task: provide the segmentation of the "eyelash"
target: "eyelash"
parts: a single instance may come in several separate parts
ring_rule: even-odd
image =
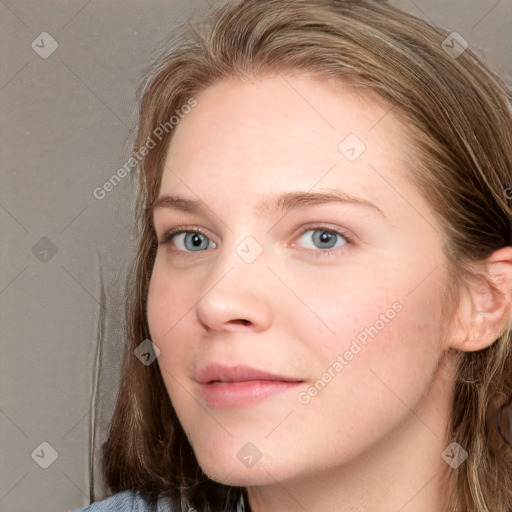
[[[313,253],[315,257],[329,257],[333,256],[345,245],[353,245],[354,242],[352,236],[347,233],[346,231],[339,228],[334,229],[324,225],[312,225],[305,228],[299,233],[298,238],[299,238],[305,233],[309,231],[323,230],[340,236],[345,239],[346,243],[342,246],[335,249],[330,249],[324,250],[320,249],[316,250],[310,249]],[[164,245],[170,243],[175,235],[186,233],[198,233],[203,235],[208,238],[210,238],[201,228],[184,226],[179,228],[170,229],[169,231],[165,232],[159,244]],[[179,250],[178,252],[182,253],[205,252],[203,251],[183,251]]]

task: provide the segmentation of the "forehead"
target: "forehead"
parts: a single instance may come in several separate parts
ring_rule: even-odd
[[[161,191],[193,193],[201,198],[212,190],[239,193],[241,189],[245,196],[261,189],[310,189],[321,180],[321,186],[355,188],[369,191],[376,178],[375,164],[382,170],[393,169],[394,173],[404,172],[407,159],[403,151],[405,134],[404,126],[394,117],[389,105],[375,100],[375,95],[362,93],[342,84],[305,75],[292,74],[267,76],[248,81],[232,79],[219,81],[204,90],[196,97],[197,105],[176,127],[169,147],[162,179]]]
[[[298,151],[304,142],[309,146],[322,145],[336,149],[336,142],[350,129],[361,138],[375,142],[370,132],[386,117],[386,131],[388,136],[401,135],[397,120],[390,113],[391,107],[371,91],[357,90],[339,81],[328,80],[306,75],[286,75],[280,74],[255,78],[248,81],[233,79],[221,80],[206,88],[196,97],[198,104],[180,123],[174,133],[173,140],[189,136],[192,129],[194,138],[199,137],[196,147],[204,144],[204,138],[208,138],[210,150],[223,147],[230,141],[225,138],[251,141],[250,148],[260,140],[271,150],[276,144],[280,148],[291,146]],[[393,134],[388,132],[393,124]]]

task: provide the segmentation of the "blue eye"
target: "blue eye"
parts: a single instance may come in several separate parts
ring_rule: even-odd
[[[209,248],[216,248],[216,244],[212,241],[203,233],[199,231],[188,231],[183,230],[179,231],[171,231],[166,233],[161,241],[161,245],[172,241],[173,243],[179,250],[187,252],[196,252],[203,251]]]
[[[324,227],[319,227],[317,228],[310,228],[303,232],[300,239],[307,242],[308,241],[312,242],[315,245],[307,247],[313,249],[333,249],[344,245],[350,242],[348,236],[331,229],[327,229]],[[307,233],[314,233],[311,235]]]
[[[316,256],[332,256],[336,252],[332,250],[352,243],[351,237],[346,233],[328,228],[324,226],[309,227],[300,234],[301,245],[309,249],[318,249],[312,253]],[[177,251],[185,253],[200,252],[210,249],[217,249],[217,244],[213,241],[203,232],[197,228],[188,230],[182,228],[168,231],[162,237],[160,244],[165,244],[170,243],[175,246]]]

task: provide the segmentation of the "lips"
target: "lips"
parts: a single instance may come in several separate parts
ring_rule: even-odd
[[[275,374],[244,365],[230,366],[215,364],[208,364],[199,368],[196,377],[196,381],[203,384],[218,382],[229,382],[266,381],[297,382],[304,382],[300,379],[283,375]]]
[[[196,380],[199,384],[199,392],[207,406],[216,409],[226,409],[238,407],[246,407],[299,386],[304,380],[284,375],[276,374],[247,366],[240,365],[236,366],[229,366],[214,364],[209,364],[198,369]]]

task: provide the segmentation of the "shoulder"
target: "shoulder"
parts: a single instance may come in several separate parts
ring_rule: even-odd
[[[172,511],[169,505],[161,500],[159,502],[157,508],[151,508],[146,500],[135,491],[125,490],[100,501],[95,502],[83,508],[70,510],[67,512],[153,512],[172,512]]]

